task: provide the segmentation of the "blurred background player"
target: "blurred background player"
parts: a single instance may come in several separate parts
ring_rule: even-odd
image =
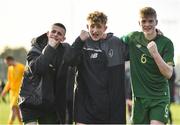
[[[19,123],[20,124],[22,124],[21,119],[21,117],[18,104],[18,98],[21,85],[22,78],[24,73],[24,68],[25,68],[23,64],[20,63],[15,61],[14,57],[10,56],[7,56],[4,61],[5,61],[5,62],[8,66],[7,78],[7,82],[1,94],[3,98],[5,96],[8,91],[9,91],[10,95],[10,112],[9,117],[8,124],[12,124],[17,116]]]

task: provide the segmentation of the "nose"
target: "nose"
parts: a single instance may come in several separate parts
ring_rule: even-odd
[[[146,21],[145,24],[146,26],[150,25],[150,22]]]
[[[93,31],[96,32],[98,31],[98,28],[96,27],[95,26]]]
[[[54,34],[56,37],[58,34],[57,30]]]

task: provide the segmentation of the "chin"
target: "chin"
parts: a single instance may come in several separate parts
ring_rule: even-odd
[[[153,32],[153,30],[144,30],[144,33],[147,34],[152,34]]]
[[[144,31],[144,33],[148,35],[152,34],[152,31]]]
[[[92,36],[92,40],[95,41],[99,41],[101,39],[99,38],[93,38]]]

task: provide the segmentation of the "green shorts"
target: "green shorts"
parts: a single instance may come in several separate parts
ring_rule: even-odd
[[[169,113],[169,109],[170,101],[169,99],[152,99],[136,97],[134,99],[133,112],[132,119],[134,124],[150,124],[151,119],[152,120],[156,120],[161,122],[166,123],[168,122]]]

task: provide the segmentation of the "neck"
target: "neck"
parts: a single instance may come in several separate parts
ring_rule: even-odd
[[[149,41],[154,39],[157,35],[156,31],[155,31],[151,34],[144,34],[146,39],[149,40]]]

